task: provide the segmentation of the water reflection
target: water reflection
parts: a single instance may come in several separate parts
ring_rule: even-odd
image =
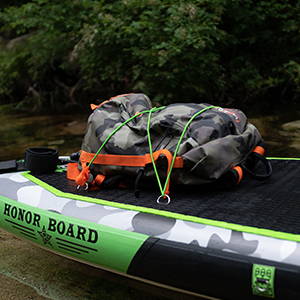
[[[22,158],[24,154],[25,149],[29,147],[49,147],[57,149],[61,155],[68,154],[79,150],[84,133],[88,116],[76,115],[54,115],[32,116],[9,114],[0,114],[0,121],[2,125],[0,128],[0,160],[4,160]]]
[[[300,157],[300,112],[296,110],[292,111],[283,111],[279,113],[272,115],[268,115],[250,118],[250,121],[258,128],[264,139],[266,143],[267,153],[268,156],[281,157]]]

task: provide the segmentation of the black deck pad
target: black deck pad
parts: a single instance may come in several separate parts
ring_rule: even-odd
[[[219,190],[214,187],[208,188],[199,185],[195,188],[188,187],[184,188],[179,188],[171,194],[171,202],[168,206],[156,204],[156,200],[159,194],[158,188],[142,191],[140,198],[138,200],[134,195],[133,190],[119,189],[109,189],[97,191],[77,191],[74,182],[66,179],[65,173],[58,173],[47,175],[43,175],[35,176],[39,179],[61,191],[106,200],[150,208],[158,209],[176,213],[242,225],[296,234],[300,234],[300,160],[272,160],[273,174],[270,178],[264,181],[260,181],[250,178],[246,178],[239,186],[226,190]]]

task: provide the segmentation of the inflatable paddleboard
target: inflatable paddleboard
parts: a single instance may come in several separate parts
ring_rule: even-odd
[[[28,172],[7,173],[0,175],[0,227],[9,232],[54,252],[85,263],[141,280],[214,298],[239,299],[259,299],[263,297],[279,299],[300,299],[300,159],[272,159],[273,171],[272,177],[265,181],[245,180],[239,186],[229,190],[206,189],[202,186],[177,190],[172,196],[169,206],[156,203],[157,191],[142,191],[140,198],[136,199],[132,191],[123,189],[92,191],[77,190],[74,182],[67,180],[63,169],[59,169],[53,174],[34,176]]]

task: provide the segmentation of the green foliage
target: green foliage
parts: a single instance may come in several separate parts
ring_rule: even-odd
[[[223,61],[226,66],[227,88],[226,93],[234,99],[240,98],[245,101],[257,98],[263,99],[263,97],[268,96],[268,100],[273,102],[280,99],[289,100],[292,93],[294,99],[299,98],[299,78],[287,75],[286,66],[293,61],[297,64],[299,63],[300,39],[299,33],[300,23],[300,2],[290,1],[263,1],[241,0],[239,1],[231,1],[226,14],[223,19],[223,25],[230,37],[228,46],[223,53],[224,55]]]
[[[165,104],[171,101],[205,101],[217,104],[245,105],[256,100],[264,99],[273,103],[275,99],[285,101],[299,99],[300,85],[300,2],[295,1],[213,0],[116,0],[112,1],[80,0],[67,1],[51,0],[34,0],[30,1],[4,1],[0,15],[1,32],[4,42],[0,40],[0,97],[9,101],[17,100],[23,105],[36,109],[46,106],[55,108],[95,101],[97,97],[104,99],[115,94],[134,91],[144,92],[161,104]]]
[[[10,42],[0,49],[0,95],[8,97],[12,95],[16,98],[24,101],[25,106],[32,105],[34,109],[40,109],[45,103],[49,109],[49,106],[59,107],[62,102],[71,100],[68,99],[73,82],[77,80],[76,74],[72,75],[75,67],[69,62],[70,53],[76,44],[81,39],[79,32],[84,25],[89,15],[89,1],[72,1],[67,4],[57,0],[35,0],[18,7],[13,6],[6,9],[0,14],[0,21],[3,25],[1,29],[5,37],[10,36]],[[15,91],[16,83],[20,83],[21,89]]]
[[[93,23],[89,27],[89,33],[81,52],[80,59],[83,73],[87,78],[88,83],[93,78],[97,78],[99,82],[113,82],[113,87],[119,91],[132,89],[142,91],[152,96],[164,103],[175,98],[179,100],[193,96],[198,98],[208,96],[212,98],[217,96],[219,89],[225,84],[222,75],[223,67],[218,63],[220,54],[217,48],[218,43],[224,39],[225,33],[218,27],[223,9],[223,1],[218,0],[202,1],[174,1],[138,0],[136,1],[115,1],[111,4],[102,7]]]

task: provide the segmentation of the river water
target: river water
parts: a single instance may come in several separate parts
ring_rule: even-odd
[[[53,115],[31,116],[17,114],[1,113],[1,105],[0,108],[0,161],[5,160],[22,158],[26,148],[35,146],[42,147],[50,147],[58,149],[61,155],[66,155],[79,150],[86,126],[88,115]],[[276,114],[264,113],[264,115],[250,114],[250,120],[260,131],[267,145],[268,156],[296,157],[300,157],[300,110],[294,109],[277,112]]]
[[[166,297],[170,299],[194,299],[177,293],[150,286],[103,271],[63,258],[31,245],[27,242],[18,239],[0,230],[0,299],[13,299],[20,300],[27,299],[36,300],[49,298],[54,299],[113,299],[117,300],[130,299],[162,299]],[[36,146],[57,148],[62,156],[79,150],[86,125],[88,115],[53,115],[31,116],[7,113],[0,109],[0,160],[18,159],[22,158],[26,148]],[[250,120],[258,127],[266,142],[269,156],[282,157],[300,157],[300,111],[296,109],[281,111],[274,114],[265,113],[258,116],[254,114],[250,115]]]

